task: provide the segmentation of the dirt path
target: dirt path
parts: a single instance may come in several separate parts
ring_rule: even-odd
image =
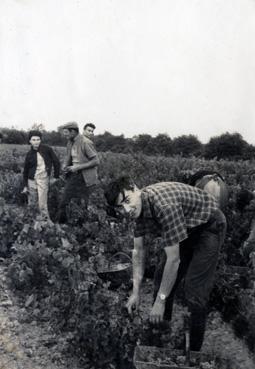
[[[24,318],[23,309],[19,309],[15,302],[15,298],[12,293],[8,290],[5,276],[7,267],[0,261],[0,369],[66,369],[71,367],[77,369],[75,363],[69,363],[62,357],[61,352],[58,348],[61,343],[61,338],[55,336],[50,330],[49,325],[39,326],[34,320],[30,323],[25,323]]]

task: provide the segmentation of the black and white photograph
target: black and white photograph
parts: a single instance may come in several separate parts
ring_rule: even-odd
[[[1,369],[255,369],[255,0],[0,0],[0,365]]]

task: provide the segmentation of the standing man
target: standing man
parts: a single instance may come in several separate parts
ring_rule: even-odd
[[[54,178],[52,182],[59,178],[60,164],[59,160],[52,148],[47,145],[41,143],[42,133],[36,129],[29,132],[29,142],[31,146],[30,150],[26,155],[23,174],[24,184],[23,193],[28,193],[28,201],[30,206],[34,206],[38,204],[41,215],[49,219],[48,206],[48,194],[50,178],[52,167],[54,168]]]
[[[88,138],[79,134],[79,128],[77,122],[70,122],[60,127],[64,135],[68,139],[67,148],[67,154],[63,169],[66,174],[66,182],[63,195],[59,205],[57,220],[60,223],[65,223],[67,219],[66,212],[66,207],[72,198],[80,198],[85,200],[86,207],[88,204],[89,196],[98,181],[97,168],[99,164],[99,158],[92,141]]]
[[[134,247],[132,258],[133,262],[133,291],[126,306],[130,314],[133,308],[138,308],[140,300],[140,290],[145,268],[146,248],[144,244],[144,237],[146,233],[162,234],[162,259],[155,273],[154,284],[154,301],[149,320],[153,323],[159,323],[164,319],[171,320],[174,294],[180,281],[185,277],[185,295],[191,316],[190,323],[190,350],[200,351],[203,342],[206,320],[206,309],[210,291],[213,285],[213,280],[218,258],[219,251],[224,239],[226,227],[226,221],[214,198],[205,191],[185,184],[174,182],[164,182],[151,185],[140,190],[129,178],[123,177],[110,183],[105,193],[108,204],[114,208],[116,212],[128,216],[130,220],[135,220]]]

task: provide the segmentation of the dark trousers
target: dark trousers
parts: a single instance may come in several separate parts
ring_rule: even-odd
[[[188,307],[191,314],[190,319],[190,349],[194,351],[199,351],[202,345],[204,336],[206,322],[207,306],[209,295],[213,286],[214,277],[220,248],[224,240],[226,229],[226,222],[225,217],[222,212],[218,209],[206,224],[194,228],[187,239],[180,243],[180,263],[176,281],[171,292],[166,301],[165,313],[164,318],[167,320],[171,320],[175,292],[179,284],[184,278],[185,284],[184,283],[185,296]],[[156,269],[154,277],[154,301],[160,286],[161,280],[166,260],[166,255],[163,251],[161,259]]]
[[[66,206],[70,203],[71,199],[75,198],[79,198],[84,200],[84,205],[87,209],[90,194],[94,186],[89,186],[91,187],[86,186],[84,179],[81,172],[77,172],[75,173],[69,173],[66,179],[66,183],[64,189],[64,190],[58,209],[57,217],[57,221],[60,223],[64,223],[67,221]]]

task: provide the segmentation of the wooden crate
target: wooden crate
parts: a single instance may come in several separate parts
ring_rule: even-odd
[[[190,352],[190,365],[185,364],[185,356],[182,350],[177,350],[161,348],[150,346],[136,346],[133,359],[134,365],[136,369],[197,369],[201,368],[200,364],[202,363],[214,361],[215,363],[215,369],[219,368],[222,369],[232,369],[227,361],[223,359],[216,358],[212,358],[208,355],[204,353],[196,352]]]

